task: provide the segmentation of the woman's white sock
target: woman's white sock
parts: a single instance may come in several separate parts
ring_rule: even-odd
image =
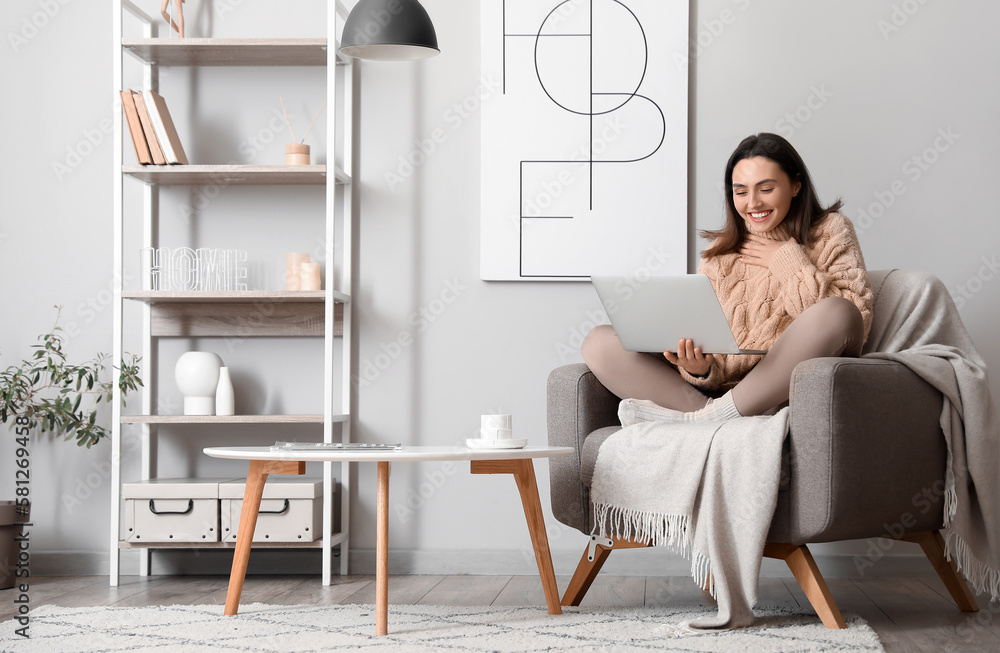
[[[649,421],[682,422],[703,422],[724,420],[742,416],[735,404],[732,397],[732,390],[718,398],[709,400],[705,407],[696,411],[688,412],[678,411],[663,407],[649,400],[627,399],[623,400],[619,406],[618,416],[623,426],[629,426],[636,423]]]

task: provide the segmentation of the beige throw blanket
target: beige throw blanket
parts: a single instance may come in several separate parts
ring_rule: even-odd
[[[754,417],[699,424],[642,423],[627,427],[609,437],[599,449],[591,490],[595,509],[595,523],[600,535],[650,543],[655,546],[668,546],[692,560],[692,575],[699,586],[708,587],[718,602],[718,616],[694,621],[690,626],[705,628],[748,626],[753,620],[752,606],[756,601],[759,571],[766,537],[777,501],[782,446],[787,432],[787,408],[772,417]]]

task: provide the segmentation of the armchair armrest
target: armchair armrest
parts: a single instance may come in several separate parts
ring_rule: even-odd
[[[941,526],[946,449],[939,423],[942,400],[940,393],[901,363],[879,359],[850,358],[821,358],[803,362],[794,369],[791,383],[790,404],[788,523],[790,544],[873,537],[901,527],[908,531],[935,530]]]
[[[554,516],[562,523],[586,531],[588,522],[589,491],[581,482],[581,467],[584,440],[592,432],[605,426],[620,426],[617,415],[619,399],[602,385],[584,363],[566,365],[555,369],[548,376],[547,391],[547,425],[549,446],[574,446],[575,455],[549,459],[551,505]]]

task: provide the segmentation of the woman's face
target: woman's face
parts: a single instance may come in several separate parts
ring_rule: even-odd
[[[732,177],[732,191],[735,208],[747,223],[751,231],[758,233],[765,233],[777,227],[787,216],[792,199],[797,195],[801,187],[799,182],[792,182],[787,175],[775,161],[762,156],[741,159],[734,167]]]

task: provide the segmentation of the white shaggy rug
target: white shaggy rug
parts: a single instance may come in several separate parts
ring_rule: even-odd
[[[566,608],[563,615],[550,615],[541,607],[474,607],[391,605],[389,609],[389,636],[374,638],[374,610],[372,605],[284,606],[254,604],[241,606],[238,616],[224,618],[222,605],[211,605],[128,608],[64,608],[44,605],[31,611],[27,640],[14,633],[21,626],[14,620],[0,624],[0,651],[39,651],[44,653],[177,652],[250,653],[274,651],[304,653],[337,650],[366,651],[453,651],[529,653],[545,651],[618,652],[655,650],[764,652],[813,651],[884,652],[874,631],[860,618],[847,616],[847,630],[827,630],[813,614],[758,609],[756,622],[751,628],[709,632],[688,630],[682,623],[707,613],[689,608]]]

